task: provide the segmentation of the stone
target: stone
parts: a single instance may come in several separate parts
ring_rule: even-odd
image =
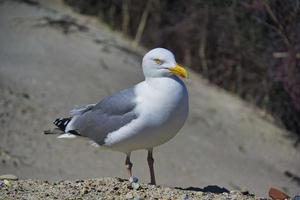
[[[0,176],[0,180],[18,180],[18,177],[12,174],[5,174]]]
[[[127,193],[125,197],[127,199],[133,199],[134,197],[132,193]]]
[[[140,184],[138,183],[132,182],[134,183],[131,183],[132,188],[136,190],[140,188]]]
[[[189,198],[187,194],[183,194],[185,195],[182,195],[181,199],[184,200],[189,200]]]
[[[137,183],[138,182],[138,178],[136,177],[130,177],[129,180],[130,183]]]
[[[3,181],[6,186],[8,187],[12,186],[11,185],[10,181],[9,181],[5,179],[4,181]]]
[[[282,199],[290,199],[290,197],[285,193],[276,188],[270,188],[269,193],[269,198],[270,196],[273,200]]]

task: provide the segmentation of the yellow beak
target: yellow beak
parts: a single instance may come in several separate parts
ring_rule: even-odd
[[[177,64],[173,67],[169,68],[169,69],[173,74],[178,75],[184,78],[186,78],[188,76],[187,72],[184,67],[179,65],[180,64]]]

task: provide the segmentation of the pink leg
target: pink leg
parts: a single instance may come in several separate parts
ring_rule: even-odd
[[[150,172],[150,184],[155,185],[156,185],[155,175],[154,170],[153,163],[154,165],[153,153],[152,155],[153,149],[149,149],[148,152],[148,154],[147,159]]]
[[[132,167],[133,165],[130,160],[130,154],[131,153],[127,154],[125,162],[125,165],[129,175],[129,177],[132,177]]]

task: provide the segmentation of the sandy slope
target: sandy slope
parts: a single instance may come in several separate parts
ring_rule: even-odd
[[[140,67],[141,53],[134,53],[126,40],[93,19],[76,14],[56,0],[43,0],[31,5],[17,1],[1,0],[0,5],[0,120],[1,127],[0,154],[0,173],[13,173],[22,178],[61,179],[72,179],[88,177],[127,176],[123,168],[124,156],[117,152],[101,151],[93,147],[85,140],[59,140],[54,137],[42,135],[43,130],[52,127],[51,122],[55,117],[67,114],[74,105],[96,102],[105,96],[142,80],[142,72]],[[157,180],[159,184],[175,186],[191,186],[204,187],[208,185],[218,185],[229,189],[246,188],[259,195],[264,195],[271,185],[282,188],[292,195],[300,191],[299,183],[283,174],[288,171],[295,175],[300,175],[300,158],[299,149],[292,148],[292,141],[286,137],[287,133],[261,118],[254,109],[237,98],[208,84],[198,76],[191,72],[190,79],[186,81],[190,92],[191,110],[189,118],[185,126],[173,140],[155,150]],[[145,151],[133,153],[134,171],[143,183],[148,181]],[[71,26],[68,33],[58,24],[50,20],[64,19],[66,15],[74,17],[79,24]]]

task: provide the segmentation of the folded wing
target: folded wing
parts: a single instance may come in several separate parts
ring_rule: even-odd
[[[135,113],[134,109],[136,105],[135,101],[136,97],[134,90],[134,87],[127,89],[123,90],[111,96],[107,97],[98,103],[96,104],[92,104],[72,110],[71,113],[73,116],[71,127],[82,136],[88,137],[93,140],[100,145],[104,144],[104,141],[108,134],[119,129],[129,123],[133,120],[137,118],[137,113]]]

